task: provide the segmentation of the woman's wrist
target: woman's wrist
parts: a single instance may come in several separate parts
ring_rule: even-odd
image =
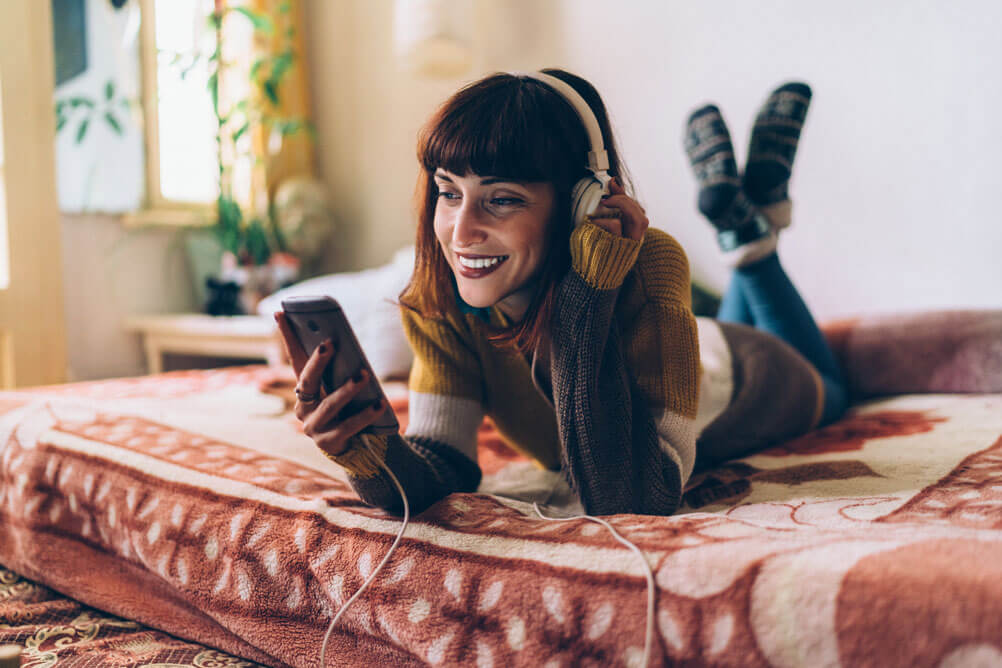
[[[608,290],[618,288],[636,262],[642,242],[614,234],[590,222],[585,222],[573,230],[570,239],[570,248],[573,268],[589,286],[601,290]]]
[[[365,479],[371,478],[377,475],[381,469],[380,465],[385,459],[388,442],[386,438],[369,434],[359,434],[349,439],[349,448],[336,455],[324,452],[326,457],[345,468],[350,474],[358,478]],[[362,439],[367,439],[370,448]]]

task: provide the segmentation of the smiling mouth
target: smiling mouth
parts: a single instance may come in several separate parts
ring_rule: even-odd
[[[504,255],[496,256],[469,256],[457,254],[457,270],[463,276],[469,278],[479,278],[487,275],[493,272],[507,260],[509,256]]]

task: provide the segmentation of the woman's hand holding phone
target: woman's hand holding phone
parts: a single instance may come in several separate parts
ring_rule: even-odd
[[[322,378],[324,371],[337,353],[329,339],[318,347],[311,356],[307,356],[283,311],[277,311],[274,316],[297,379],[294,413],[303,424],[303,431],[328,455],[340,455],[348,449],[349,439],[377,421],[386,409],[383,400],[343,420],[336,419],[341,412],[366,386],[372,378],[364,368],[354,377],[335,389],[328,396],[323,387]]]

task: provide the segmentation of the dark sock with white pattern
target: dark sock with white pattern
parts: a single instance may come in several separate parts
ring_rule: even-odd
[[[763,206],[777,203],[788,199],[788,185],[800,135],[812,96],[810,86],[801,82],[788,82],[773,91],[758,112],[751,135],[747,165],[743,177],[743,187],[748,196],[756,205]]]
[[[692,113],[688,119],[685,141],[685,148],[699,184],[698,208],[718,230],[718,244],[726,252],[733,251],[739,246],[759,239],[769,233],[769,225],[758,213],[754,205],[743,192],[735,160],[732,142],[725,122],[718,108],[713,105],[706,105]]]

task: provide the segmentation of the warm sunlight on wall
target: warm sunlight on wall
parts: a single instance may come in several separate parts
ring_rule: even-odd
[[[2,85],[0,85],[0,289],[6,289],[9,285],[9,262],[7,229],[6,196],[4,173],[4,164],[3,120],[2,111],[3,102],[2,95]]]

